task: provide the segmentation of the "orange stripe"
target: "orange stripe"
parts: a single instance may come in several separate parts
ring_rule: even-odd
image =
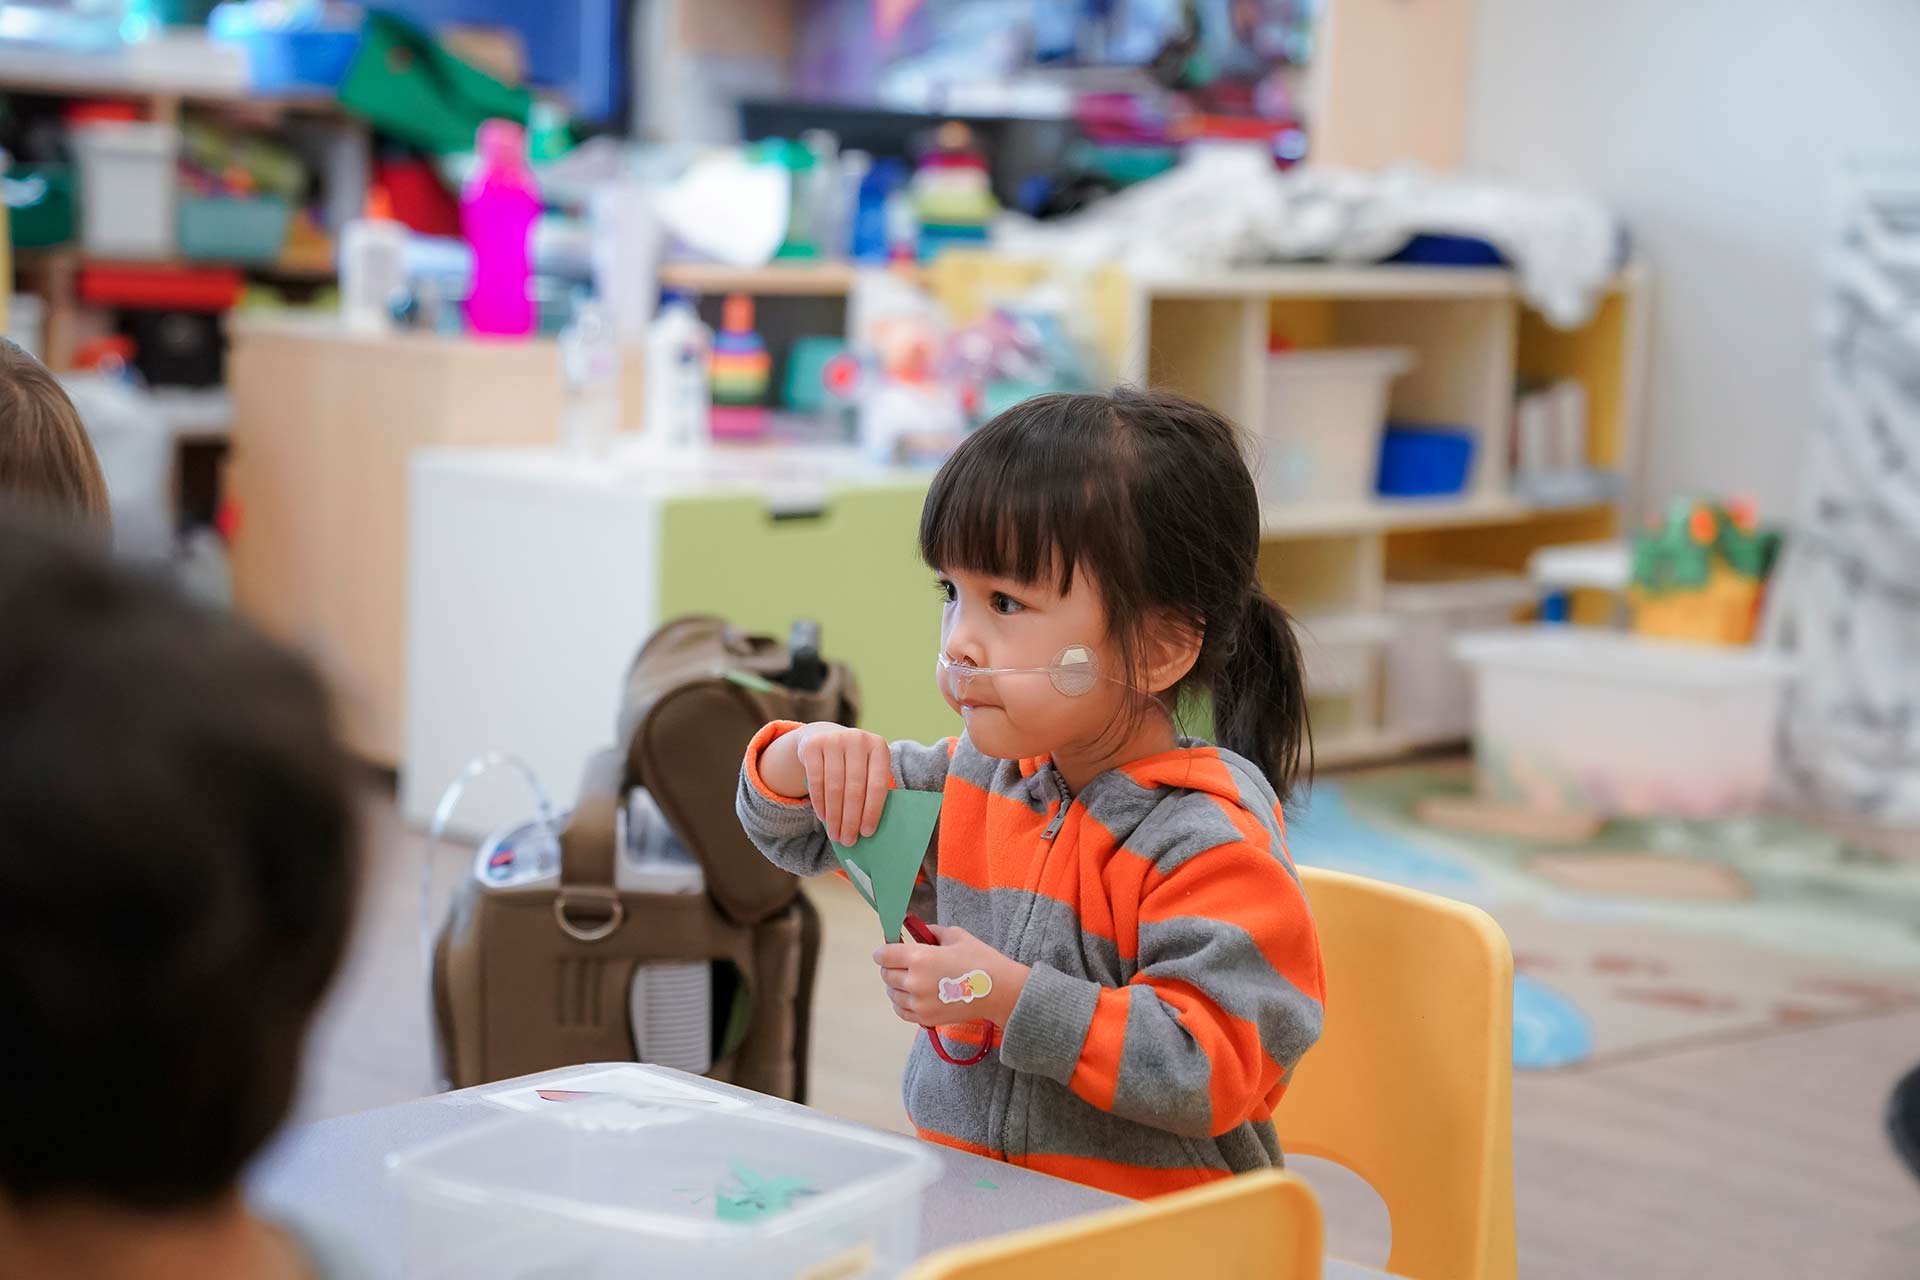
[[[1261,1047],[1257,1025],[1225,1012],[1197,987],[1177,979],[1145,977],[1140,979],[1177,1012],[1180,1023],[1187,1029],[1209,1061],[1210,1132],[1218,1136],[1248,1119],[1282,1078],[1282,1068]]]
[[[809,803],[807,797],[789,797],[773,790],[763,780],[760,770],[761,757],[769,746],[779,738],[802,727],[801,723],[789,721],[773,721],[759,730],[750,742],[745,755],[745,767],[749,782],[760,795],[777,804],[801,808]]]
[[[1157,923],[1180,918],[1210,918],[1245,930],[1271,966],[1306,994],[1318,1000],[1324,997],[1324,980],[1316,928],[1299,885],[1264,852],[1243,844],[1209,850],[1204,869],[1189,862],[1168,877],[1151,874],[1140,914],[1141,921]]]
[[[1148,1198],[1228,1178],[1232,1175],[1210,1168],[1155,1169],[1092,1157],[1057,1154],[1035,1154],[1015,1158],[984,1145],[916,1125],[915,1136],[921,1141],[1031,1170],[1136,1199]]]
[[[1118,1076],[1125,1048],[1126,1031],[1131,995],[1130,989],[1102,987],[1097,998],[1096,1009],[1068,1085],[1076,1094],[1102,1110],[1111,1111],[1117,1089]]]
[[[1220,1170],[1201,1168],[1173,1169],[1153,1169],[1090,1157],[1048,1154],[1029,1156],[1014,1162],[1031,1169],[1131,1198],[1145,1199],[1225,1179],[1233,1176]]]
[[[923,1141],[947,1147],[974,1155],[1006,1162],[1006,1156],[985,1146],[920,1126],[915,1127],[915,1136]]]
[[[1035,838],[1045,821],[1018,801],[988,791],[965,779],[949,776],[943,795],[938,873],[982,892],[1001,887],[1034,888],[1030,880],[1042,861],[1035,856]]]

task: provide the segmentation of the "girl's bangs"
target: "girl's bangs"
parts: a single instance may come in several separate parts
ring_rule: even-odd
[[[936,474],[924,506],[920,530],[922,560],[937,570],[963,570],[1026,584],[1051,579],[1062,594],[1071,587],[1075,568],[1093,549],[1087,545],[1100,526],[1096,472],[1089,454],[1099,430],[1061,430],[1059,400],[1089,400],[1093,397],[1041,396],[1015,407],[968,438]]]

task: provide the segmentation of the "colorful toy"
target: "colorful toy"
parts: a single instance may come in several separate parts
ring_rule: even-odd
[[[955,448],[969,426],[960,388],[942,378],[940,364],[948,335],[944,314],[933,298],[909,280],[886,270],[861,271],[849,296],[849,350],[827,363],[822,376],[828,394],[854,404],[859,437],[870,456],[887,465],[938,461]]]
[[[937,463],[956,447],[967,431],[1015,403],[1045,392],[1082,390],[1091,385],[1087,364],[1065,326],[1066,296],[1044,283],[1016,301],[994,303],[976,321],[954,330],[944,312],[931,296],[894,272],[872,271],[861,274],[850,297],[849,350],[825,364],[821,378],[829,395],[855,405],[860,435],[871,453],[887,464]]]
[[[721,438],[756,438],[765,432],[767,411],[765,406],[770,380],[771,361],[765,343],[754,330],[754,305],[750,296],[735,293],[724,300],[721,332],[715,337],[711,362],[712,408],[710,418],[712,435]]]
[[[988,240],[988,226],[999,208],[991,190],[985,159],[974,146],[972,131],[964,124],[949,121],[938,129],[934,148],[922,159],[909,187],[919,226],[918,248],[920,260],[927,261],[948,245],[982,245]]]
[[[1760,527],[1752,503],[1739,499],[1725,504],[1679,497],[1670,505],[1665,520],[1634,536],[1630,597],[1636,631],[1649,636],[1711,644],[1747,644],[1754,636],[1766,582],[1783,541],[1779,531]]]

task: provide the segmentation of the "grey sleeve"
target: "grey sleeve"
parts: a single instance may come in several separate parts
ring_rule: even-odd
[[[837,865],[824,830],[807,799],[776,799],[754,783],[753,761],[743,761],[737,792],[736,810],[746,834],[769,861],[795,874],[810,876],[834,870]],[[955,741],[951,739],[930,745],[903,741],[890,744],[894,783],[902,789],[939,791],[943,789]]]

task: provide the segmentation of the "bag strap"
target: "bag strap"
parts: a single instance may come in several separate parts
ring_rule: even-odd
[[[624,907],[614,886],[617,851],[618,814],[622,800],[623,752],[608,750],[596,754],[587,762],[577,803],[561,837],[560,887],[553,902],[556,922],[562,931],[579,942],[595,942],[613,934],[624,920]]]

